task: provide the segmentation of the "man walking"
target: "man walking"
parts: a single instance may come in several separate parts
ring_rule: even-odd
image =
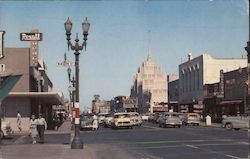
[[[42,143],[43,145],[44,141],[44,132],[47,128],[47,124],[46,121],[42,116],[42,114],[39,114],[39,116],[37,120],[37,126],[38,134],[40,139],[40,143]]]

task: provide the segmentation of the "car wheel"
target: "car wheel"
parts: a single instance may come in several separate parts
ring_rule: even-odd
[[[180,126],[182,125],[178,125],[178,128],[182,127]]]
[[[226,129],[228,130],[232,130],[233,129],[233,125],[231,123],[227,123],[225,126]]]
[[[159,123],[159,127],[162,127],[161,123],[160,125]]]

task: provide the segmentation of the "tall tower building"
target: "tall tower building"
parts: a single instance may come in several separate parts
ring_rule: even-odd
[[[148,55],[147,59],[142,64],[138,69],[138,70],[135,76],[134,75],[134,80],[133,84],[131,88],[131,97],[137,99],[139,112],[153,112],[155,107],[159,106],[161,102],[162,103],[166,103],[168,101],[167,96],[168,98],[167,89],[167,79],[166,75],[156,63],[155,63],[150,55]]]

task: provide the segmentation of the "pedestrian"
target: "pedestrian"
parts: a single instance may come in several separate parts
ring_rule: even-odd
[[[17,127],[19,131],[22,131],[21,124],[21,117],[22,119],[20,112],[18,110],[17,115]]]
[[[37,120],[37,128],[40,141],[40,143],[42,143],[43,145],[44,141],[44,132],[47,128],[47,124],[46,121],[42,116],[42,114],[39,114],[39,116]]]
[[[96,130],[98,129],[98,119],[96,115],[94,115],[93,118],[93,129]]]
[[[38,123],[36,118],[35,115],[33,115],[31,116],[30,125],[30,131],[32,139],[32,143],[35,144],[36,143],[36,139],[38,134],[37,129],[37,125]]]

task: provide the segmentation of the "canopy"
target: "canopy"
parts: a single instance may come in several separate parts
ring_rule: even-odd
[[[18,81],[20,79],[21,75],[10,75],[10,77],[9,75],[0,87],[0,103],[2,102],[4,98],[5,98],[15,85]]]

